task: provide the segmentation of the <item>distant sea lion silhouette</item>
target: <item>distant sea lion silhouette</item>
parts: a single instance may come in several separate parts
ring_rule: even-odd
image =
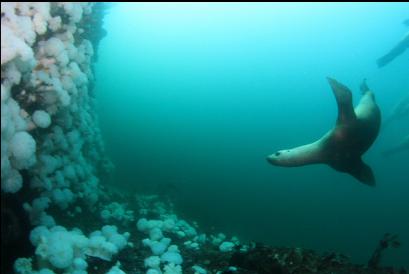
[[[409,135],[407,135],[403,140],[387,150],[383,152],[383,155],[387,157],[403,151],[409,151]]]
[[[327,78],[337,101],[338,109],[338,117],[335,127],[328,132],[320,139],[312,143],[290,149],[280,150],[268,156],[267,159],[272,165],[288,167],[293,167],[320,163],[327,164],[336,170],[342,172],[346,172],[365,184],[375,186],[375,178],[371,168],[363,162],[361,158],[362,154],[366,152],[375,140],[379,133],[381,117],[380,110],[375,101],[374,95],[368,88],[365,82],[361,85],[362,97],[358,105],[354,110],[352,103],[352,93],[347,87],[331,78]]]
[[[376,61],[379,68],[383,67],[388,64],[392,61],[397,57],[405,52],[409,47],[409,32],[407,32],[403,37],[388,53],[381,57]],[[406,26],[409,26],[409,19],[408,19],[403,22]]]
[[[382,126],[384,128],[389,125],[392,121],[398,120],[406,117],[409,116],[409,92],[405,97],[401,99],[398,103],[392,110],[390,115],[383,121]]]

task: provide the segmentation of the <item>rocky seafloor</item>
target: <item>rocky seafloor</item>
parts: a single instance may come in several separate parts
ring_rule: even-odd
[[[368,264],[354,264],[348,256],[335,252],[317,252],[313,250],[299,247],[276,247],[257,242],[241,243],[235,236],[229,238],[235,244],[231,250],[222,252],[220,248],[220,242],[230,240],[226,235],[213,231],[203,233],[197,223],[192,222],[198,235],[208,235],[205,241],[201,243],[199,249],[189,248],[185,237],[172,236],[172,232],[163,235],[172,237],[172,244],[177,245],[183,258],[183,264],[182,273],[187,273],[254,274],[301,274],[305,273],[340,274],[398,274],[409,273],[406,268],[383,267],[379,266],[381,262],[381,255],[387,248],[398,247],[399,243],[395,235],[386,234],[372,254],[368,254]],[[127,231],[134,231],[128,241],[134,243],[117,254],[111,263],[97,258],[90,258],[89,266],[93,273],[106,273],[118,260],[121,264],[121,269],[126,273],[145,273],[147,269],[144,260],[152,255],[150,250],[144,245],[142,239],[146,238],[146,233],[135,230],[134,224],[126,221],[118,226]],[[151,220],[159,220],[166,216],[175,215],[175,206],[168,198],[155,195],[139,195],[126,197],[122,194],[116,194],[114,200],[123,205],[127,205],[127,209],[133,212],[142,212],[141,218],[147,218]],[[85,212],[84,223],[94,223]],[[200,266],[205,272],[196,271],[195,266]]]

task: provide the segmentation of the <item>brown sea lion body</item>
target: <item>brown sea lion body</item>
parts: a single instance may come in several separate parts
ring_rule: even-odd
[[[352,92],[345,86],[333,79],[327,78],[335,96],[338,107],[338,118],[335,127],[328,132],[321,138],[313,143],[297,147],[291,149],[281,150],[268,156],[267,159],[273,165],[280,166],[291,167],[322,163],[327,164],[338,171],[348,173],[363,183],[370,185],[375,185],[375,177],[370,167],[362,161],[361,156],[368,150],[375,140],[379,133],[381,118],[380,110],[375,101],[374,95],[364,84],[361,88],[363,92],[362,98],[354,110],[352,103]]]

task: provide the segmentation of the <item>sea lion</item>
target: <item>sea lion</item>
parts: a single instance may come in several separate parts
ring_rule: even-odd
[[[409,114],[409,92],[405,97],[401,99],[398,103],[392,110],[389,116],[383,121],[382,125],[383,129],[387,127],[391,122],[397,120],[407,117]]]
[[[374,95],[368,88],[365,82],[361,85],[362,97],[357,107],[354,109],[352,103],[352,93],[347,87],[331,78],[327,78],[337,102],[338,108],[338,116],[335,127],[328,132],[320,139],[312,143],[290,149],[280,150],[268,156],[267,159],[272,165],[288,167],[293,167],[320,163],[327,164],[336,170],[341,172],[345,172],[353,176],[361,182],[368,185],[375,186],[375,178],[371,168],[363,162],[361,158],[362,154],[366,152],[373,143],[378,135],[380,127],[381,117],[380,110],[375,101]]]
[[[383,152],[383,155],[387,157],[403,151],[409,151],[409,135],[407,135],[403,140],[387,150]]]
[[[409,47],[409,32],[407,32],[404,36],[388,53],[381,57],[376,61],[379,68],[383,67],[388,64],[392,61],[397,57],[405,52]]]

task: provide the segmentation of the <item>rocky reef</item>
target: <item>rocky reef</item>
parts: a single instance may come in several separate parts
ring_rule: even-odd
[[[101,22],[104,10],[100,4],[90,3],[23,3],[1,2],[1,177],[2,201],[9,201],[2,206],[2,221],[5,217],[13,224],[14,230],[21,231],[15,241],[30,243],[25,223],[29,222],[32,228],[39,227],[50,229],[58,227],[54,216],[48,210],[66,214],[75,202],[94,211],[101,194],[100,181],[102,172],[110,172],[113,166],[105,156],[104,147],[98,123],[98,118],[94,110],[95,102],[92,90],[94,79],[92,67],[97,44],[104,35]],[[2,250],[7,250],[8,262],[25,253],[18,253],[25,248],[13,248],[16,244],[12,237],[4,236],[9,240],[2,243]],[[10,263],[2,263],[2,273],[10,269]],[[5,233],[2,229],[2,240]],[[8,225],[2,223],[2,228]]]

